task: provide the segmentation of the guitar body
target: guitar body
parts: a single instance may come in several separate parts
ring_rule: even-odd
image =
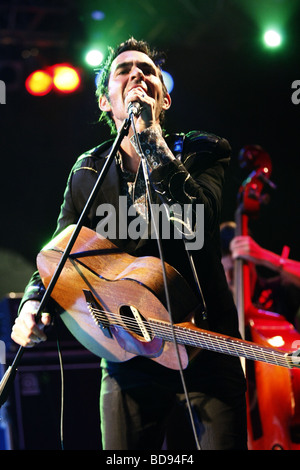
[[[175,345],[168,341],[155,337],[147,337],[147,330],[144,335],[142,331],[148,319],[158,319],[169,323],[169,314],[166,307],[164,287],[160,260],[154,257],[146,257],[136,258],[121,251],[107,239],[101,238],[92,230],[83,226],[51,296],[63,310],[61,317],[66,326],[79,342],[96,355],[109,361],[120,362],[126,361],[138,355],[147,357],[169,368],[178,369],[178,362]],[[171,293],[173,319],[177,321],[197,308],[197,299],[186,282],[175,269],[165,263],[169,289]],[[43,283],[47,287],[53,275],[73,230],[75,226],[70,226],[46,246],[37,256],[37,264]],[[183,369],[187,366],[189,359],[185,346],[179,344],[178,349]],[[89,311],[86,293],[94,305],[97,317]],[[137,311],[137,320],[134,315]]]
[[[165,275],[171,304],[172,322],[166,306],[164,283],[161,261],[154,257],[143,257],[137,258],[121,251],[107,239],[101,238],[93,231],[83,226],[56,283],[51,292],[51,296],[62,309],[61,318],[69,330],[86,348],[99,357],[115,362],[127,361],[136,356],[143,356],[172,369],[186,368],[190,360],[203,349],[225,354],[269,363],[288,368],[299,367],[300,362],[279,350],[268,346],[260,346],[254,343],[207,330],[207,325],[199,316],[199,307],[197,299],[182,276],[173,268],[165,262]],[[38,255],[37,264],[43,283],[47,287],[51,281],[75,226],[70,226],[46,246]]]

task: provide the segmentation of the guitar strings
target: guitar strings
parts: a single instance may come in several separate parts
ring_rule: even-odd
[[[280,360],[280,364],[287,366],[286,361],[286,356],[283,352],[264,348],[258,345],[240,343],[228,344],[230,340],[219,337],[216,338],[207,332],[201,332],[202,337],[208,348],[209,344],[214,351],[227,353],[215,343],[222,342],[229,354],[238,353],[242,352],[245,353],[245,349],[250,349],[251,354],[246,356],[251,359],[257,359],[258,356],[261,360],[274,363],[278,365],[278,359]],[[197,346],[199,347],[199,332],[183,327],[179,327],[178,334],[178,340],[182,340],[183,344],[187,344]],[[166,328],[170,329],[169,323],[160,323],[156,320],[153,320],[147,323],[151,330],[155,325],[154,332],[159,332],[162,337],[167,340],[172,341],[172,338],[166,334]],[[125,325],[130,327],[138,333],[140,331],[134,319],[126,318]],[[118,319],[117,315],[110,312],[106,312],[96,309],[92,309],[96,312],[102,312],[108,314],[112,317],[116,317]],[[260,354],[254,354],[253,347],[257,348]],[[190,338],[191,334],[194,338]],[[279,357],[277,359],[274,355]],[[203,344],[201,344],[202,348]]]
[[[176,332],[176,340],[185,345],[199,347],[230,355],[244,356],[248,359],[261,361],[285,367],[290,367],[291,363],[286,353],[268,348],[252,343],[241,343],[238,339],[224,338],[220,336],[215,336],[205,331],[200,332],[184,327],[174,325]],[[158,335],[162,339],[173,342],[173,336],[172,332],[166,330],[171,330],[171,326],[166,322],[153,319],[149,321],[145,320],[144,323],[153,333]],[[107,311],[90,307],[94,319],[104,323],[108,320],[115,322],[116,326],[122,326],[122,322],[120,322],[120,315]],[[125,326],[130,328],[135,333],[140,334],[141,331],[135,319],[128,317],[121,317]],[[199,340],[199,333],[202,335]]]

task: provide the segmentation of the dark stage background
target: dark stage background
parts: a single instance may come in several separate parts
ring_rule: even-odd
[[[175,84],[171,95],[173,103],[167,117],[167,131],[172,132],[200,129],[213,132],[228,139],[232,147],[232,161],[226,180],[222,220],[234,219],[238,187],[247,175],[238,166],[238,153],[245,144],[259,144],[269,153],[273,163],[272,181],[277,185],[277,190],[271,192],[270,204],[262,208],[260,216],[251,226],[254,237],[263,246],[280,254],[284,244],[291,247],[290,257],[300,260],[299,228],[299,128],[300,106],[292,103],[292,83],[300,78],[299,62],[300,42],[299,32],[300,4],[295,0],[226,0],[118,1],[8,1],[0,0],[0,79],[7,83],[6,102],[0,108],[1,141],[1,230],[0,234],[1,270],[0,297],[11,291],[22,292],[35,263],[36,254],[53,232],[70,168],[81,153],[109,137],[108,129],[98,122],[99,114],[95,97],[94,72],[83,63],[83,52],[97,41],[104,46],[117,44],[132,35],[166,51],[167,59],[164,69],[172,74]],[[53,92],[43,97],[33,97],[24,88],[24,80],[34,69],[58,62],[69,62],[81,68],[82,83],[79,91],[68,95]],[[284,33],[283,46],[273,51],[264,47],[260,38],[269,22],[278,22]],[[91,19],[90,13],[96,9],[105,12],[105,19],[96,22]],[[35,49],[35,53],[25,58],[24,51]],[[9,72],[8,65],[14,67],[14,73]]]

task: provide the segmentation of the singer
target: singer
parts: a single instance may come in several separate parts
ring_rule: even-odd
[[[147,43],[131,38],[110,52],[104,64],[102,76],[97,91],[101,117],[111,128],[114,135],[130,113],[134,123],[121,144],[120,150],[108,172],[86,223],[89,228],[95,230],[99,221],[96,208],[105,203],[114,205],[120,225],[122,220],[118,205],[121,196],[126,196],[128,207],[132,208],[150,224],[151,215],[146,194],[146,180],[140,159],[145,159],[150,183],[152,200],[157,203],[178,204],[204,205],[204,242],[202,247],[192,253],[197,275],[193,272],[183,239],[176,237],[162,240],[164,260],[172,266],[184,277],[204,308],[206,320],[210,330],[239,338],[237,314],[221,263],[219,222],[224,174],[230,160],[230,147],[227,141],[213,134],[197,130],[167,137],[164,128],[164,118],[171,105],[171,99],[164,84],[161,70],[162,56],[151,49]],[[138,356],[124,362],[101,361],[102,378],[100,402],[102,445],[103,450],[247,450],[245,380],[239,358],[202,350],[189,363],[183,374],[184,382],[179,371],[159,364],[148,357]],[[112,139],[88,151],[77,159],[69,175],[55,235],[69,225],[76,223],[112,145]],[[40,324],[36,324],[34,316],[44,289],[37,271],[30,280],[21,303],[18,317],[12,331],[14,342],[29,348],[41,341],[47,341],[43,326],[49,324],[51,312],[43,315]],[[161,256],[155,238],[131,239],[115,239],[114,244],[135,257]]]

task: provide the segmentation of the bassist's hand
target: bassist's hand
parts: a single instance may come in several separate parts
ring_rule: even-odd
[[[233,259],[237,259],[240,258],[252,262],[256,264],[263,264],[266,256],[267,251],[265,250],[249,236],[237,236],[232,240],[230,244],[230,248],[232,255]]]
[[[44,326],[50,325],[51,321],[50,314],[46,313],[42,314],[40,322],[36,324],[36,320],[35,316],[38,310],[39,306],[39,302],[34,300],[30,300],[25,303],[20,312],[19,316],[17,317],[12,329],[11,337],[15,342],[21,346],[26,347],[33,347],[34,345],[46,340],[47,338],[43,330]]]

